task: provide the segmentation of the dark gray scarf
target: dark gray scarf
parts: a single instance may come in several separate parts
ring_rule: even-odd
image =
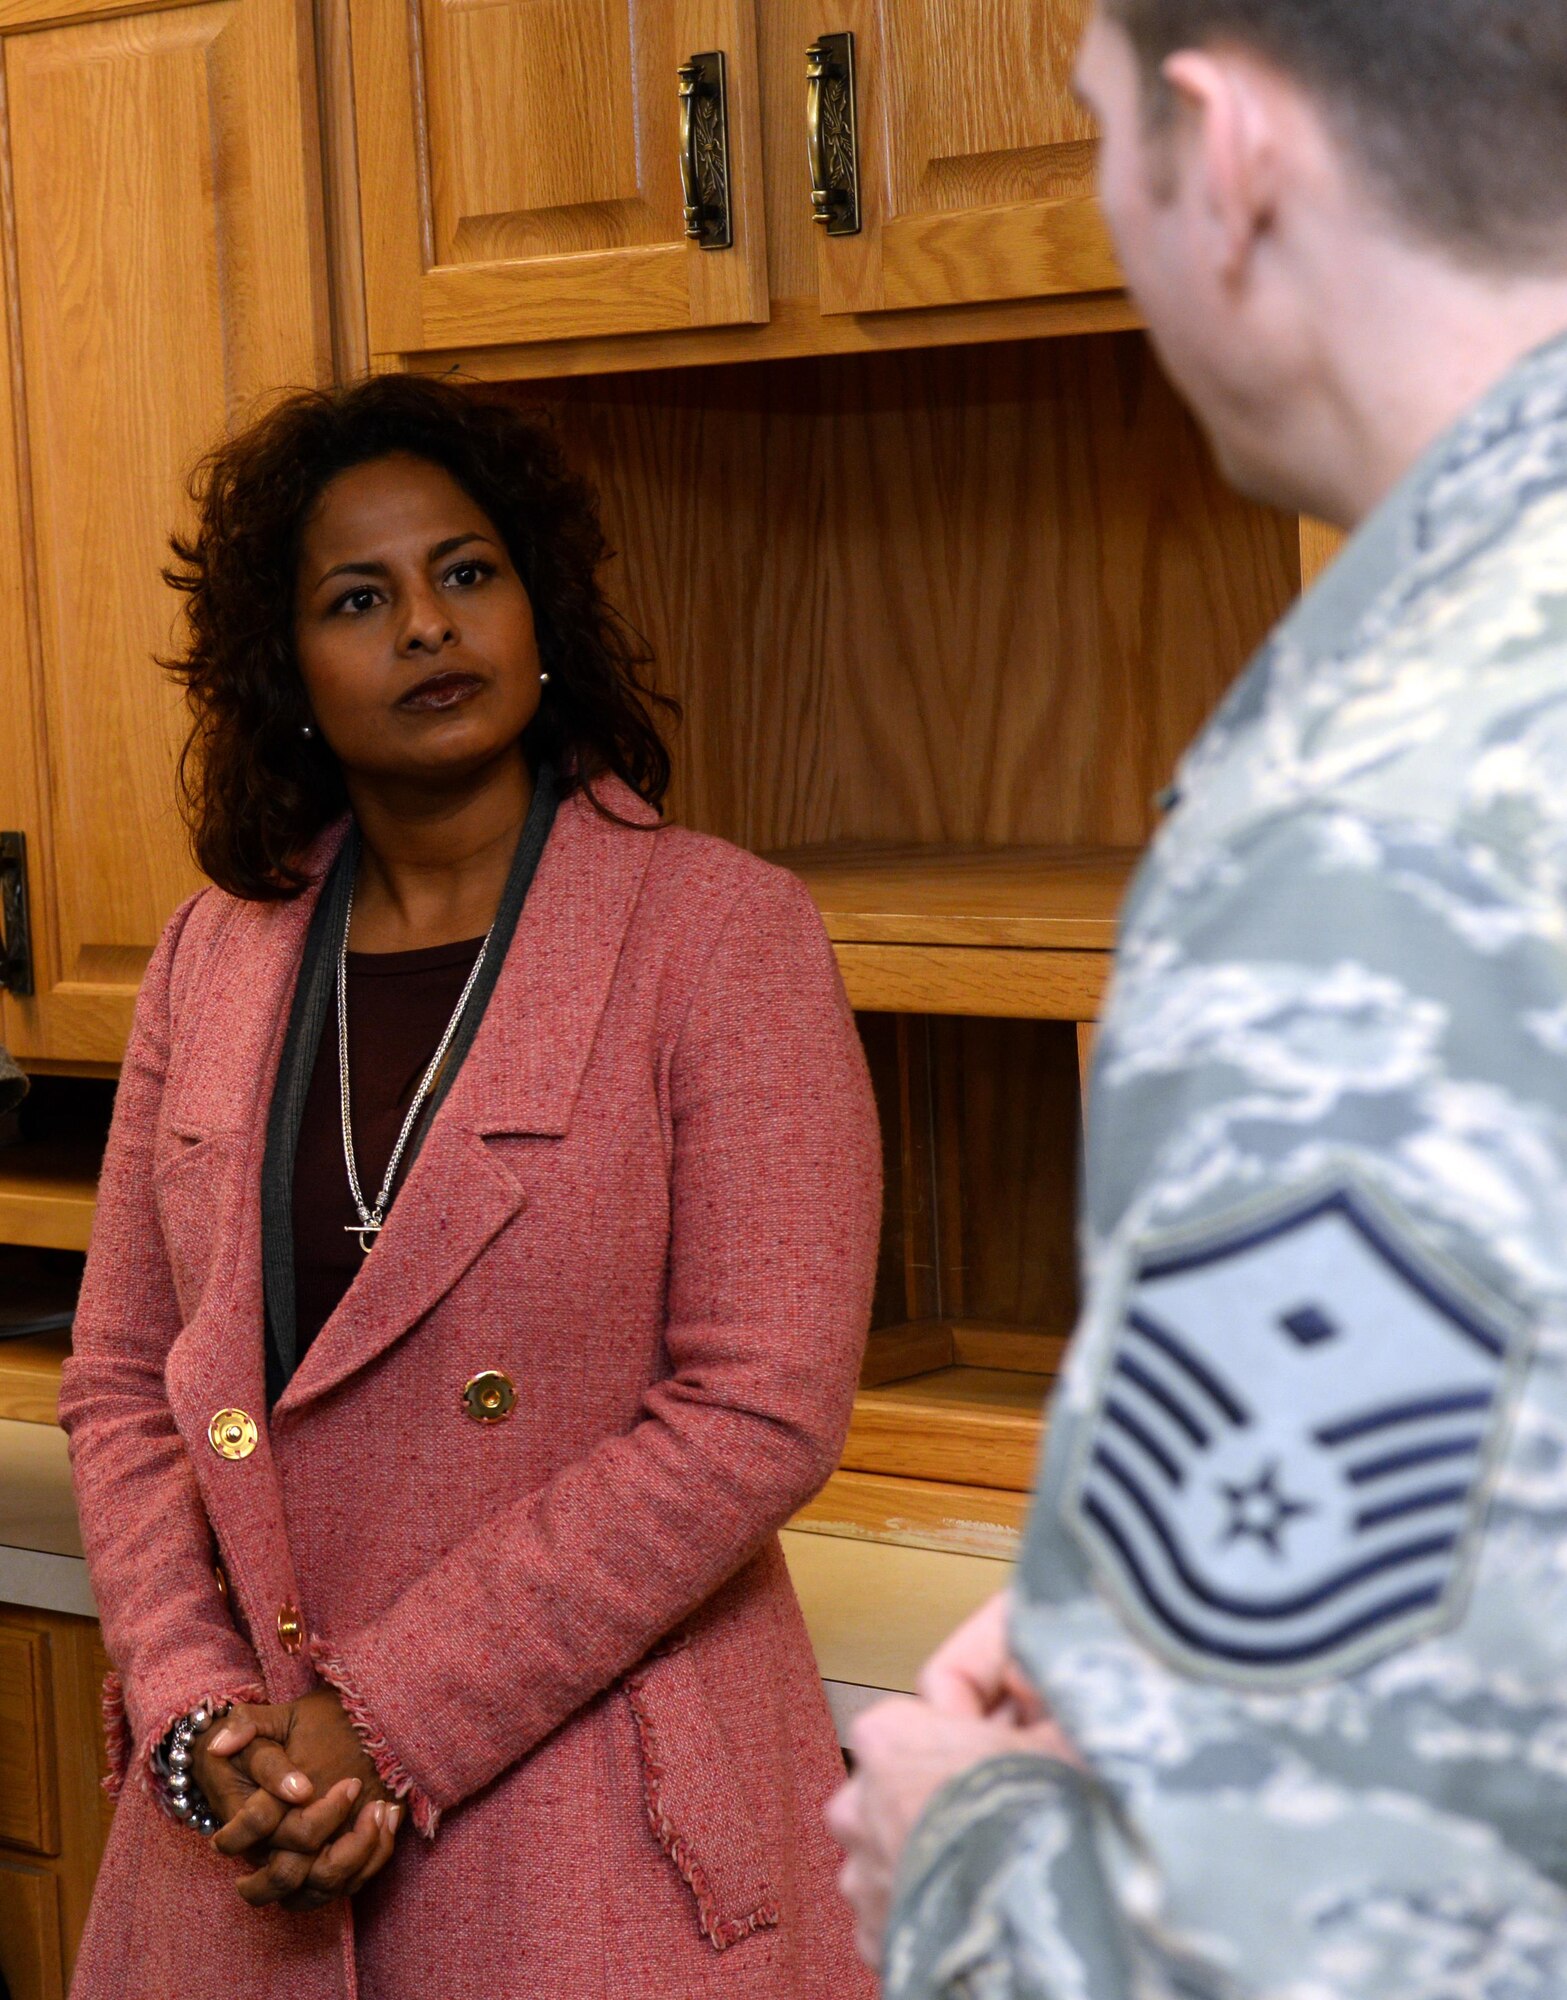
[[[323,886],[307,936],[269,1116],[261,1187],[268,1407],[274,1405],[298,1364],[292,1205],[294,1163],[304,1107],[325,1026],[333,1007],[337,962],[361,846],[357,830],[351,829]],[[489,951],[442,1068],[405,1151],[399,1179],[404,1186],[428,1130],[477,1035],[552,828],[560,795],[552,767],[543,763],[536,776],[533,797],[494,920]]]

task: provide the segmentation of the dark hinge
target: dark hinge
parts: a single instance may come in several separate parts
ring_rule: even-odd
[[[20,998],[32,995],[34,987],[28,904],[25,836],[19,832],[0,832],[0,989]]]

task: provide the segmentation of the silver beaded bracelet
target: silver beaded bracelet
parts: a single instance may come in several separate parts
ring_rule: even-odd
[[[171,1817],[201,1834],[210,1836],[220,1824],[197,1784],[193,1772],[192,1740],[229,1712],[232,1704],[200,1704],[186,1715],[177,1719],[153,1753],[151,1768],[160,1802]]]

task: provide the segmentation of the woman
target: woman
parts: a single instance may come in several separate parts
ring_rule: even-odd
[[[117,1675],[105,1695],[118,1806],[73,1989],[79,1997],[475,2000],[839,2000],[864,1993],[820,1812],[842,1769],[775,1530],[823,1482],[841,1449],[868,1313],[878,1213],[877,1131],[858,1043],[820,922],[793,878],[721,843],[659,824],[668,765],[629,643],[594,582],[603,547],[592,504],[537,428],[507,406],[413,379],[294,396],[211,460],[173,580],[188,594],[187,684],[196,719],[185,773],[197,854],[215,884],[176,913],[149,967],[125,1064],[62,1404],[93,1581]]]

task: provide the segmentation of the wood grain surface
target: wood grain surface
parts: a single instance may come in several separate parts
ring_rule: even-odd
[[[45,1856],[58,1851],[58,1811],[50,1746],[50,1678],[48,1633],[0,1623],[0,1843]]]
[[[873,1322],[845,1465],[861,1470],[970,1484],[1026,1487],[1040,1409],[1077,1315],[1076,1167],[1080,1136],[1078,1048],[1074,1028],[1036,1021],[863,1016],[860,1020],[881,1115],[887,1184]],[[995,955],[976,948],[976,962]]]
[[[1072,64],[1088,11],[1087,0],[1068,0],[1044,9],[1027,0],[912,0],[895,8],[848,0],[838,25],[856,33],[863,224],[858,235],[833,238],[819,231],[815,248],[817,289],[825,315],[1112,290],[1122,281],[1093,191],[1095,128],[1071,90]]]
[[[887,309],[958,305],[1009,298],[1109,292],[1122,282],[1109,232],[1096,200],[1086,196],[905,216],[889,221],[883,232],[882,301]]]
[[[348,0],[316,0],[315,17],[321,136],[323,233],[331,305],[334,377],[347,381],[366,373],[371,360],[365,284],[364,228],[352,76],[353,56]]]
[[[186,517],[185,482],[193,464],[229,423],[281,384],[323,379],[331,369],[310,32],[293,0],[213,0],[102,19],[61,6],[52,25],[4,38],[7,105],[0,254],[8,305],[0,357],[0,591],[13,609],[14,642],[0,666],[2,823],[28,832],[39,997],[6,1005],[5,1029],[17,1053],[100,1062],[119,1055],[139,974],[168,914],[196,882],[175,805],[173,762],[184,724],[179,696],[152,661],[171,644],[176,602],[160,580],[169,530]]]
[[[1302,586],[1307,589],[1331,564],[1344,547],[1347,538],[1342,531],[1322,521],[1302,517],[1300,523],[1300,558]]]
[[[0,1242],[30,1247],[86,1251],[88,1246],[96,1200],[96,1182],[102,1147],[68,1137],[0,1150]]]
[[[12,2000],[63,2000],[64,1976],[60,1937],[59,1888],[54,1873],[0,1853],[0,1972],[6,1979]]]
[[[767,319],[766,238],[754,0],[667,0],[651,7],[626,0],[422,0],[350,0],[371,344],[378,354],[568,339],[598,339]],[[728,77],[733,248],[707,253],[684,238],[678,69],[693,53],[723,51]]]
[[[936,944],[1106,951],[1113,947],[1118,910],[1137,855],[1125,850],[1007,847],[929,847],[844,843],[776,852],[769,857],[798,875],[810,890],[834,942]]]
[[[112,1808],[101,1787],[103,1767],[99,1695],[106,1662],[95,1622],[46,1611],[0,1606],[0,1794],[15,1800],[36,1793],[45,1854],[32,1853],[18,1845],[14,1811],[0,1832],[0,1964],[15,2000],[64,2000]],[[30,1686],[31,1722],[16,1668],[25,1658]]]
[[[69,1335],[63,1334],[13,1338],[0,1342],[0,1419],[52,1426],[56,1425],[62,1363],[70,1350]]]
[[[1156,819],[1153,797],[1239,667],[1297,591],[1298,525],[1233,496],[1138,335],[612,378],[517,392],[551,410],[568,453],[601,485],[607,526],[619,553],[609,586],[657,654],[661,681],[685,701],[674,809],[689,822],[763,850],[836,841],[1141,847]]]
[[[859,315],[822,315],[817,298],[771,301],[767,323],[501,344],[374,355],[371,366],[383,370],[404,369],[494,382],[551,381],[665,369],[685,369],[844,354],[876,355],[912,349],[963,346],[1137,330],[1143,322],[1135,305],[1120,291],[1088,296],[1065,294],[1026,300]]]
[[[958,1366],[883,1387],[863,1389],[857,1395],[841,1465],[846,1469],[1026,1492],[1031,1488],[1041,1433],[1046,1380],[1038,1374]]]

